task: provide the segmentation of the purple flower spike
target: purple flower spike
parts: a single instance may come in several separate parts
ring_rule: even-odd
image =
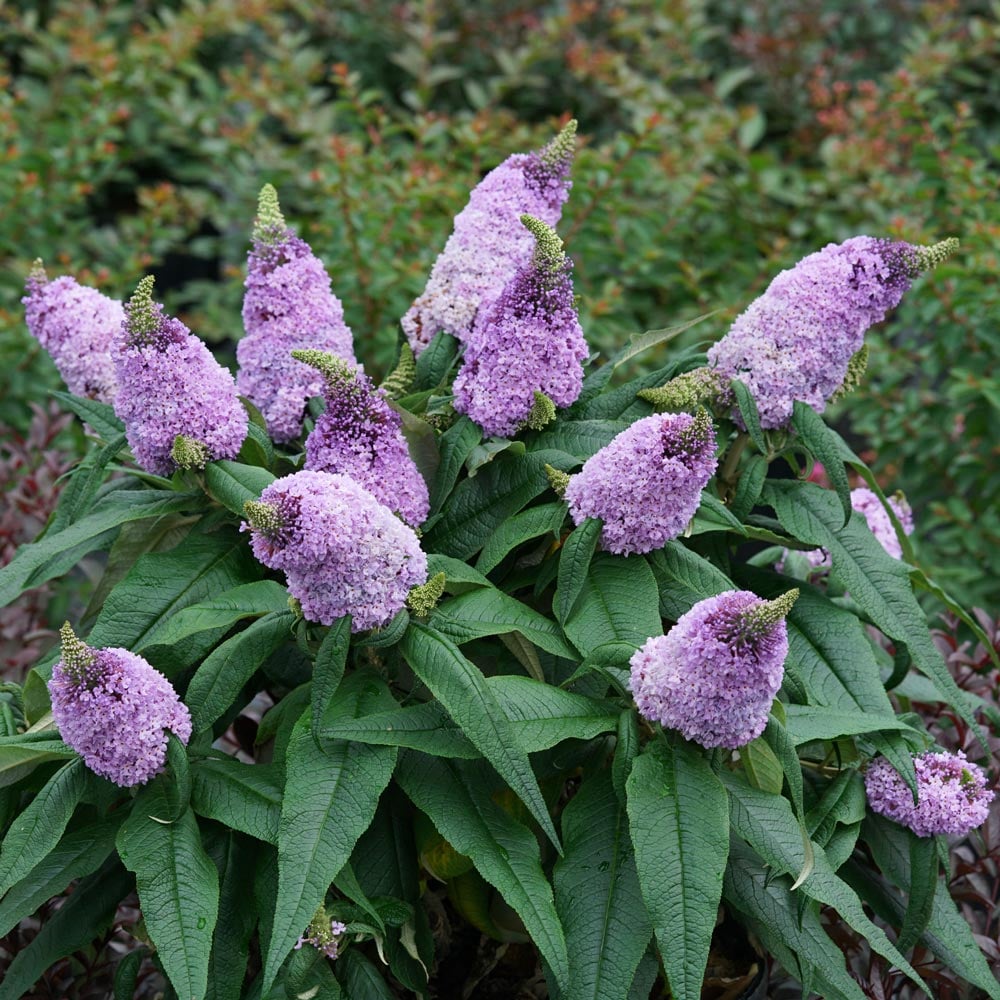
[[[21,300],[26,308],[26,319],[29,330],[49,354],[70,391],[77,396],[92,398],[108,404],[113,403],[117,389],[111,345],[124,320],[124,309],[119,301],[108,298],[93,288],[79,285],[74,278],[66,276],[49,281],[40,260],[36,260],[26,282],[26,296]]]
[[[807,256],[793,268],[779,273],[764,292],[736,319],[727,335],[708,351],[709,362],[726,380],[739,379],[745,383],[756,403],[762,428],[784,427],[791,417],[794,400],[801,400],[820,413],[848,379],[851,359],[862,349],[865,332],[897,305],[917,274],[946,258],[959,244],[954,238],[927,248],[860,235]]]
[[[284,570],[290,593],[300,602],[304,618],[327,625],[349,613],[354,633],[384,625],[403,607],[410,589],[427,581],[427,561],[414,532],[364,488],[346,476],[314,471],[301,471],[275,481],[264,490],[259,501],[247,502],[245,510],[254,556],[267,567]]]
[[[557,407],[568,407],[579,397],[583,381],[583,363],[589,354],[574,303],[570,262],[563,251],[563,243],[550,227],[532,216],[522,214],[520,223],[535,236],[535,251],[530,261],[519,269],[468,342],[463,366],[454,383],[455,409],[470,416],[489,435],[510,435],[530,421],[540,393]]]
[[[962,836],[979,826],[986,820],[995,791],[986,787],[986,775],[977,765],[969,764],[962,750],[955,753],[927,751],[913,757],[917,780],[918,803],[914,804],[911,791],[886,758],[880,757],[869,765],[864,777],[868,800],[873,811],[906,826],[921,837],[943,834]]]
[[[636,422],[588,460],[580,472],[571,479],[564,495],[576,525],[590,516],[604,521],[601,543],[606,550],[617,554],[644,553],[659,548],[682,533],[700,504],[700,494],[716,470],[715,436],[709,412],[701,409],[698,414],[655,414]]]
[[[465,342],[472,334],[476,324],[484,320],[509,281],[530,261],[535,244],[531,235],[518,221],[525,212],[552,227],[558,222],[571,185],[568,178],[573,158],[577,123],[573,119],[543,150],[509,156],[474,188],[464,209],[455,217],[453,232],[435,263],[425,289],[400,321],[414,354],[418,355],[440,330]]]
[[[273,440],[286,443],[299,436],[307,400],[322,393],[323,381],[319,373],[291,357],[293,349],[325,350],[354,364],[351,330],[344,323],[342,303],[331,290],[331,281],[321,261],[312,252],[308,244],[287,227],[279,209],[276,190],[268,183],[261,191],[252,249],[249,256],[242,315],[246,334],[237,344],[238,388],[262,412]]]
[[[306,469],[348,475],[413,527],[425,521],[429,511],[428,487],[410,456],[402,430],[402,417],[389,405],[385,393],[374,386],[368,377],[333,355],[315,350],[292,351],[294,358],[320,372],[325,382],[323,391],[326,407],[306,441]]]
[[[770,602],[749,592],[732,590],[700,602],[682,617],[666,636],[651,637],[632,657],[630,686],[640,713],[648,719],[681,732],[684,737],[707,748],[743,746],[763,733],[772,702],[780,687],[788,645],[785,617],[799,594],[795,589]]]
[[[177,467],[202,467],[210,459],[235,458],[247,434],[248,416],[238,397],[232,374],[215,360],[209,349],[178,320],[165,315],[162,306],[152,301],[153,277],[143,278],[125,310],[126,318],[115,346],[114,361],[119,388],[114,412],[125,422],[128,442],[139,465],[149,472],[169,476]]]
[[[68,622],[62,627],[62,659],[55,665],[49,685],[53,715],[63,740],[81,755],[91,770],[120,786],[127,787],[145,783],[163,770],[167,749],[167,730],[173,733],[186,745],[192,732],[190,714],[167,679],[141,657],[121,648],[92,649],[76,637]]]

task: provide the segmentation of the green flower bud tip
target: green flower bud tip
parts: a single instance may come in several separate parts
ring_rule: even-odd
[[[386,378],[380,386],[390,398],[397,399],[406,394],[409,390],[416,376],[415,356],[409,344],[405,342],[401,345],[399,359],[396,367]]]
[[[277,508],[272,504],[252,500],[245,502],[243,510],[248,523],[255,530],[265,535],[272,535],[283,527],[283,521]]]
[[[126,327],[135,342],[154,332],[160,324],[160,319],[154,307],[152,292],[155,280],[154,276],[148,275],[141,279],[128,304]]]
[[[263,186],[259,194],[258,209],[253,231],[253,238],[254,242],[275,243],[283,237],[287,229],[285,220],[280,210],[277,192],[273,185],[268,183]]]
[[[563,498],[571,478],[570,475],[548,464],[543,467],[550,486],[559,498]]]
[[[417,617],[425,617],[431,613],[444,592],[446,581],[446,576],[444,572],[439,572],[424,584],[413,587],[408,594],[406,603],[410,611]]]
[[[637,393],[638,397],[652,404],[657,412],[690,410],[704,403],[716,403],[723,390],[721,380],[714,370],[707,368],[700,368],[678,376],[661,386],[641,390]]]
[[[524,426],[533,430],[541,430],[554,420],[556,415],[556,408],[553,402],[543,393],[536,390],[534,394],[534,403],[525,422]]]
[[[61,646],[61,659],[67,672],[78,677],[95,661],[95,652],[75,635],[69,621],[66,621],[60,630]]]
[[[712,416],[706,408],[700,407],[694,416],[691,424],[678,434],[678,440],[689,447],[695,449],[702,445],[714,431]]]
[[[534,263],[540,272],[554,274],[561,272],[565,262],[565,255],[563,251],[563,243],[553,229],[540,220],[528,214],[521,214],[520,219],[521,223],[535,236],[536,244],[534,254]]]
[[[850,359],[844,381],[840,388],[836,390],[830,398],[830,402],[836,402],[844,397],[860,385],[868,366],[869,352],[868,344],[864,344]]]
[[[929,246],[916,246],[916,266],[918,273],[934,268],[956,252],[960,244],[957,238],[952,237]]]
[[[191,469],[203,469],[210,458],[209,448],[202,442],[178,433],[174,440],[171,452],[171,457],[176,464],[178,468],[186,470]]]
[[[297,619],[302,619],[303,615],[301,602],[293,596],[289,596],[287,602],[289,609]]]
[[[354,369],[342,359],[330,353],[314,349],[296,349],[291,352],[291,356],[297,360],[316,369],[323,376],[331,390],[335,391],[344,385],[354,381],[355,375]]]
[[[798,588],[794,588],[773,600],[767,601],[747,612],[743,619],[745,627],[743,638],[749,638],[761,634],[787,616],[799,596]]]
[[[572,158],[575,151],[575,140],[578,123],[576,119],[571,119],[563,128],[540,152],[540,157],[544,165],[550,168],[554,167]]]

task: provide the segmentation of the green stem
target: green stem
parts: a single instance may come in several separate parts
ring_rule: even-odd
[[[719,481],[722,486],[723,499],[728,502],[734,496],[739,477],[736,472],[742,454],[750,438],[748,432],[740,431],[725,456],[719,475]]]

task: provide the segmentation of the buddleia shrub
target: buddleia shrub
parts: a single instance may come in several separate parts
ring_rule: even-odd
[[[5,932],[54,896],[66,898],[5,970],[0,999],[16,1000],[54,963],[91,941],[135,891],[152,957],[179,998],[432,996],[440,969],[428,911],[431,880],[447,884],[455,912],[486,938],[532,943],[551,998],[701,997],[719,912],[809,991],[833,998],[864,997],[820,914],[831,911],[919,989],[927,987],[909,955],[920,947],[993,998],[1000,987],[947,889],[948,841],[982,824],[993,798],[983,723],[1000,721],[992,704],[959,689],[929,631],[914,590],[931,590],[980,635],[983,630],[914,562],[907,513],[820,414],[864,377],[865,332],[956,249],[953,238],[926,247],[867,235],[819,248],[773,280],[707,356],[675,348],[685,326],[635,336],[608,356],[581,349],[588,332],[573,303],[573,263],[559,234],[575,144],[573,122],[539,151],[510,155],[475,186],[399,336],[394,368],[380,385],[362,368],[369,343],[351,333],[334,279],[265,186],[252,230],[239,372],[235,377],[141,279],[106,338],[115,384],[57,396],[93,441],[42,533],[0,570],[0,600],[66,575],[86,556],[107,553],[92,602],[58,625],[61,641],[0,704],[0,931]],[[31,331],[76,378],[75,337],[92,347],[109,308],[39,265],[25,289]],[[908,702],[914,683],[970,734],[963,750],[940,747]],[[628,362],[656,347],[664,363],[629,379]],[[139,960],[125,957],[117,987],[126,996]],[[809,481],[819,459],[831,488]]]

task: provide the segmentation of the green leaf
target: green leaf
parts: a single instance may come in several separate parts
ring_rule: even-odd
[[[443,505],[441,518],[423,537],[424,548],[461,559],[467,559],[479,550],[504,522],[550,487],[543,468],[547,463],[565,472],[577,464],[577,460],[564,452],[546,449],[518,457],[504,453],[480,471],[476,477],[460,482]]]
[[[400,646],[401,652],[417,676],[440,702],[474,745],[505,779],[538,822],[557,850],[561,850],[556,832],[525,750],[520,746],[507,718],[479,671],[448,638],[428,626],[412,624]]]
[[[412,461],[427,484],[436,483],[440,459],[436,432],[425,420],[413,414],[390,399],[385,402],[400,417],[402,434]]]
[[[288,590],[274,580],[258,580],[253,582],[239,585],[222,593],[184,608],[170,618],[163,626],[156,629],[152,639],[148,638],[137,648],[137,652],[151,645],[172,645],[201,631],[228,629],[237,622],[247,617],[260,617],[272,612],[279,613],[288,610]]]
[[[191,769],[192,785],[191,806],[196,813],[268,843],[277,844],[282,798],[281,766],[277,764],[245,764],[232,758],[209,757],[197,761]]]
[[[551,969],[558,984],[564,989],[569,979],[569,963],[564,935],[553,901],[552,889],[542,870],[538,841],[530,830],[497,805],[490,793],[497,780],[485,765],[472,762],[450,762],[408,753],[401,760],[397,778],[407,795],[431,820],[439,832],[458,852],[471,858],[480,874],[497,889],[522,920],[526,929]]]
[[[794,743],[798,745],[814,740],[831,740],[839,737],[879,732],[898,731],[918,734],[911,727],[894,715],[879,715],[857,711],[840,711],[824,707],[787,705],[787,730]]]
[[[781,763],[774,752],[762,736],[740,748],[740,757],[749,780],[755,788],[774,794],[780,794],[783,786],[784,772]]]
[[[125,433],[117,434],[104,448],[90,453],[77,467],[64,487],[54,516],[46,528],[46,533],[58,532],[76,521],[88,511],[92,505],[98,490],[107,476],[107,467],[126,445]]]
[[[527,448],[531,451],[543,449],[555,449],[570,454],[582,462],[606,446],[618,435],[631,425],[629,421],[603,419],[595,420],[572,420],[560,419],[553,426],[529,440]]]
[[[746,430],[755,446],[762,455],[767,455],[769,450],[761,428],[758,410],[754,398],[744,383],[738,380],[732,380],[731,387]]]
[[[852,515],[851,492],[837,437],[816,411],[802,401],[794,400],[793,405],[792,426],[805,446],[822,465],[840,501],[844,515],[841,527],[847,524]]]
[[[616,747],[612,765],[612,779],[615,792],[622,805],[626,802],[626,789],[627,781],[640,749],[640,738],[637,713],[630,708],[622,711],[619,716]]]
[[[0,788],[12,785],[19,781],[42,763],[62,758],[69,759],[76,757],[76,752],[59,740],[51,738],[53,734],[49,733],[47,739],[26,741],[23,736],[0,738]]]
[[[357,949],[352,948],[347,950],[337,963],[337,969],[344,987],[350,1000],[394,1000],[394,995],[382,975],[370,961]]]
[[[238,460],[243,464],[269,469],[273,466],[275,459],[275,451],[270,438],[264,429],[251,420],[248,424],[247,435],[237,456]],[[244,399],[242,401],[246,407],[248,401]]]
[[[147,954],[147,950],[141,947],[126,954],[116,965],[113,982],[114,1000],[134,1000],[139,971]]]
[[[554,610],[558,621],[564,624],[569,618],[578,599],[586,583],[591,560],[595,552],[602,533],[602,523],[599,519],[587,518],[571,532],[565,541],[560,552],[557,582],[558,587],[554,603]]]
[[[430,552],[428,556],[428,579],[441,572],[446,574],[446,591],[453,594],[459,594],[480,587],[494,587],[485,575],[462,560]]]
[[[749,927],[784,967],[795,972],[800,980],[813,982],[807,993],[817,992],[827,1000],[864,1000],[865,994],[846,970],[843,951],[826,935],[815,907],[801,907],[797,896],[789,891],[790,878],[786,877],[775,878],[770,868],[764,864],[750,847],[734,838],[730,850],[729,862],[725,875],[724,890],[726,901],[741,914]]]
[[[176,820],[187,808],[190,802],[191,790],[190,766],[185,746],[175,734],[167,731],[166,774],[161,784],[170,809],[168,817],[171,821]]]
[[[132,889],[132,879],[116,860],[109,860],[101,869],[81,881],[59,909],[48,919],[31,942],[21,949],[7,968],[0,989],[0,1000],[16,1000],[24,994],[40,979],[44,972],[62,958],[91,945],[92,941],[111,925],[120,902]]]
[[[438,444],[441,458],[430,495],[430,514],[437,514],[457,482],[467,458],[482,439],[482,430],[466,416],[462,416],[442,434]]]
[[[627,643],[639,648],[649,637],[662,634],[657,583],[646,560],[641,556],[622,557],[599,552],[593,559],[573,611],[564,624],[565,633],[584,657],[599,646],[615,643]]]
[[[650,745],[634,763],[627,785],[628,815],[642,895],[651,918],[673,998],[677,1000],[699,1000],[712,934],[716,919],[729,847],[729,813],[726,791],[699,749],[685,742],[674,746]]]
[[[409,748],[433,755],[449,758],[475,759],[482,755],[450,718],[442,705],[433,701],[425,703],[368,715],[356,719],[340,718],[322,730],[323,737],[351,740],[367,744]]]
[[[808,811],[806,819],[811,838],[817,843],[825,847],[835,832],[838,825],[850,826],[862,821],[867,813],[867,802],[863,780],[859,772],[853,768],[847,768],[839,773],[825,788],[818,803]]]
[[[855,512],[846,526],[840,527],[839,506],[834,496],[813,484],[783,481],[766,483],[764,494],[767,503],[773,506],[783,526],[801,540],[824,547],[831,553],[833,572],[877,627],[891,639],[906,646],[918,668],[935,683],[944,700],[954,708],[982,740],[980,730],[939,651],[931,639],[924,615],[911,590],[907,566],[889,555],[874,537],[863,517]]]
[[[275,476],[264,468],[226,460],[218,460],[207,464],[204,473],[206,491],[215,500],[240,517],[243,516],[245,503],[250,500],[259,500],[264,489],[275,481]]]
[[[10,562],[0,572],[0,606],[8,604],[24,590],[36,587],[69,570],[86,554],[109,543],[111,531],[130,521],[154,518],[173,512],[197,507],[202,498],[194,493],[177,493],[167,490],[116,490],[102,498],[90,513],[62,530],[48,535],[39,541],[21,547]]]
[[[323,716],[329,707],[344,676],[351,637],[351,616],[347,614],[331,624],[317,652],[313,671],[312,694],[312,718],[311,722],[314,739],[318,740]]]
[[[653,932],[640,890],[626,812],[616,795],[609,773],[599,772],[585,780],[561,816],[565,855],[556,865],[553,875],[556,908],[565,932],[567,951],[572,956],[568,985],[561,995],[563,1000],[621,1000],[622,984],[631,982]]]
[[[247,875],[254,870],[258,857],[256,846],[230,831],[225,840],[225,853],[222,859],[219,916],[214,932],[208,970],[208,989],[205,1000],[243,1000],[243,986],[249,959],[249,944],[257,919],[253,896],[253,880]]]
[[[700,502],[690,526],[690,534],[694,535],[717,531],[730,531],[747,537],[747,530],[722,502],[706,491],[702,491]]]
[[[805,850],[800,823],[793,814],[788,801],[781,796],[752,788],[739,775],[724,771],[719,775],[729,793],[730,817],[733,829],[751,845],[776,874],[797,875],[811,862]],[[870,920],[854,890],[833,871],[821,847],[813,845],[810,872],[799,888],[799,892],[837,910],[843,920],[867,941],[874,950],[906,973],[921,989],[928,990],[925,983],[883,931]]]
[[[87,398],[79,397],[67,392],[53,391],[52,396],[87,423],[104,441],[110,441],[125,430],[125,425],[115,414],[113,406]]]
[[[734,589],[734,584],[724,573],[707,560],[676,541],[669,541],[663,548],[648,554],[646,558],[652,570],[658,589],[661,615],[665,618],[676,621],[701,600]]]
[[[67,834],[19,881],[12,886],[0,900],[0,937],[4,936],[21,920],[33,913],[46,901],[62,893],[72,881],[86,877],[99,868],[114,848],[114,839],[123,817],[113,815],[107,819],[87,824]]]
[[[910,949],[926,930],[932,914],[935,894],[937,888],[939,863],[935,838],[915,836],[910,837],[910,862],[909,866],[910,880],[907,906],[897,940],[897,946],[904,952]]]
[[[208,728],[225,713],[240,690],[265,661],[291,637],[294,615],[287,610],[279,613],[269,613],[218,646],[202,663],[191,680],[185,699],[191,710],[194,732],[200,732]]]
[[[412,390],[437,388],[443,383],[457,356],[460,343],[452,336],[443,332],[437,332],[426,347],[419,354],[416,359],[416,378]]]
[[[513,632],[518,632],[531,642],[554,655],[572,659],[576,658],[575,651],[564,638],[557,624],[514,598],[489,585],[442,602],[430,616],[428,624],[457,644],[462,644],[476,638]]]
[[[380,797],[392,775],[397,755],[393,749],[336,741],[318,748],[311,734],[311,711],[305,712],[296,724],[286,754],[286,780],[278,837],[279,881],[273,927],[266,951],[264,979],[265,991],[274,982],[278,969],[313,916],[326,891],[348,859],[359,837],[371,822]],[[324,726],[339,717],[356,717],[392,702],[386,687],[369,672],[354,674],[343,682],[324,720]]]
[[[549,534],[558,539],[562,524],[566,516],[566,505],[561,501],[530,508],[514,516],[500,526],[493,536],[486,542],[474,566],[481,573],[488,573],[493,569],[516,547],[526,541]]]
[[[768,467],[766,459],[761,455],[752,455],[746,462],[741,471],[735,494],[730,505],[730,510],[737,519],[743,519],[749,515],[759,499],[762,487],[767,475]]]
[[[157,782],[142,790],[136,799],[131,813],[118,834],[117,845],[123,864],[136,874],[136,884],[146,926],[168,978],[180,998],[204,997],[207,989],[208,966],[219,903],[219,877],[215,866],[204,851],[194,813],[188,808],[174,822],[164,822],[162,818],[169,812],[169,803]]]

